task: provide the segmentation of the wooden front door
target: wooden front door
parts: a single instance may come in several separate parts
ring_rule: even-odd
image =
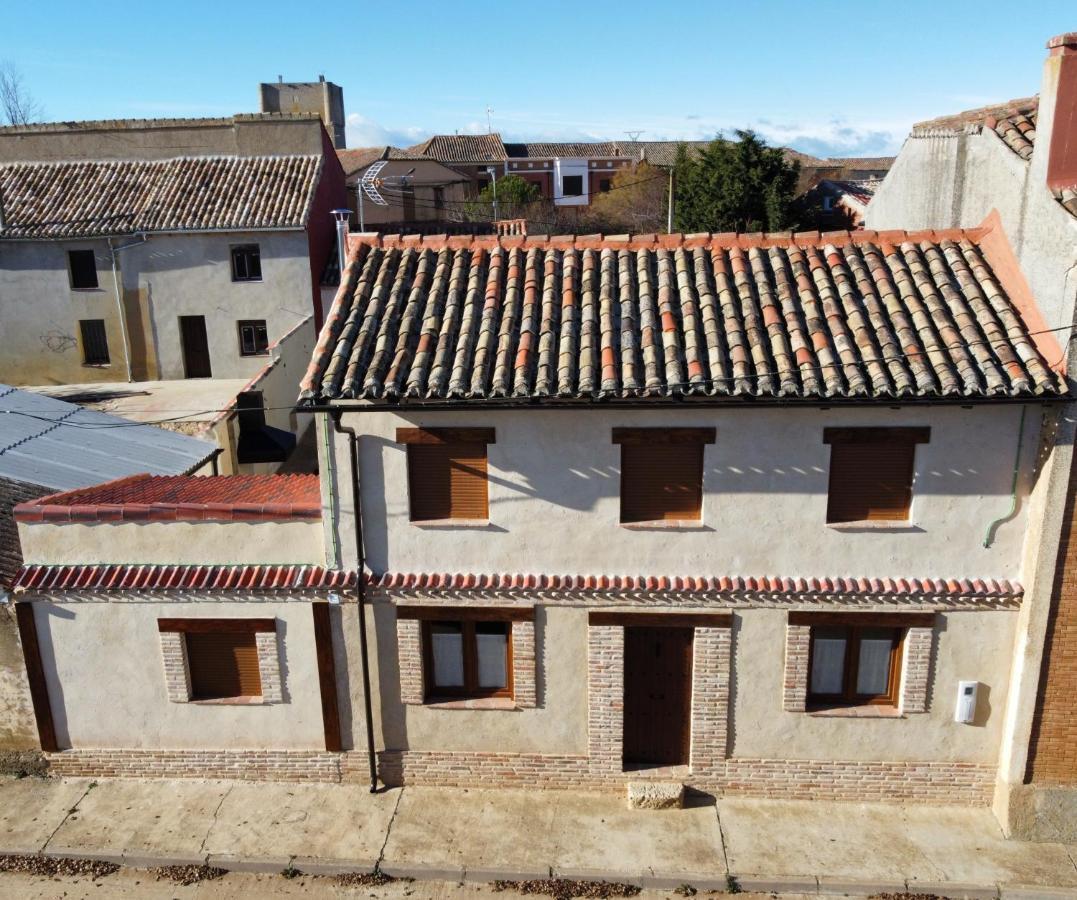
[[[678,627],[626,627],[624,643],[624,717],[623,762],[628,765],[641,764],[660,766],[689,764],[693,629]]]
[[[185,370],[185,378],[207,378],[212,377],[205,319],[205,316],[180,316],[181,339]]]

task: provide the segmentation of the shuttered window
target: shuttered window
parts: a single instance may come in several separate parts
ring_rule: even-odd
[[[262,692],[255,633],[251,631],[239,632],[215,631],[211,632],[190,632],[185,635],[191,686],[192,699],[197,700],[261,696]]]
[[[842,523],[866,521],[904,521],[908,519],[911,504],[916,444],[926,442],[928,429],[904,428],[852,428],[848,429],[826,429],[825,439],[831,446],[827,523]]]
[[[714,442],[714,429],[614,429],[614,443],[621,443],[621,503],[620,522],[628,523],[701,519],[704,444]]]
[[[488,518],[487,445],[494,442],[494,429],[398,429],[396,441],[407,444],[408,480],[410,519],[417,522],[450,519],[484,520]]]
[[[110,364],[110,358],[104,320],[98,319],[79,321],[84,363],[86,365],[106,365]]]

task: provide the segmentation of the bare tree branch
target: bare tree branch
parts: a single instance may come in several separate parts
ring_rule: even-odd
[[[42,119],[44,115],[43,106],[27,91],[21,70],[11,63],[6,61],[0,64],[0,111],[6,124],[17,125],[29,124]]]

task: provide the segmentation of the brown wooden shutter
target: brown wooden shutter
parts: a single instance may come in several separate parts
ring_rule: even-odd
[[[418,521],[453,518],[466,519],[488,519],[487,448],[485,443],[453,443],[449,444],[409,444],[407,448],[408,456],[408,476],[411,520]]]
[[[908,519],[911,500],[915,444],[905,440],[875,441],[856,441],[834,440],[831,445],[831,454],[827,522],[834,523],[864,521],[899,521]]]
[[[258,696],[262,694],[255,632],[241,632],[221,631],[217,632],[190,632],[186,634],[187,650],[193,700],[248,696]]]
[[[621,523],[667,520],[695,520],[701,517],[703,453],[703,443],[674,444],[621,444]]]

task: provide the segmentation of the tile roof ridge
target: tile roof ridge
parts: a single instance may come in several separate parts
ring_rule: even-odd
[[[148,472],[123,476],[93,485],[67,489],[44,495],[16,505],[13,511],[17,515],[20,509],[31,509],[43,506],[61,506],[65,504],[57,502],[71,495],[80,494],[92,489],[114,488],[122,484],[144,481],[156,477],[161,478],[174,477],[176,476],[154,476]],[[199,477],[197,476],[179,476],[183,477]]]

